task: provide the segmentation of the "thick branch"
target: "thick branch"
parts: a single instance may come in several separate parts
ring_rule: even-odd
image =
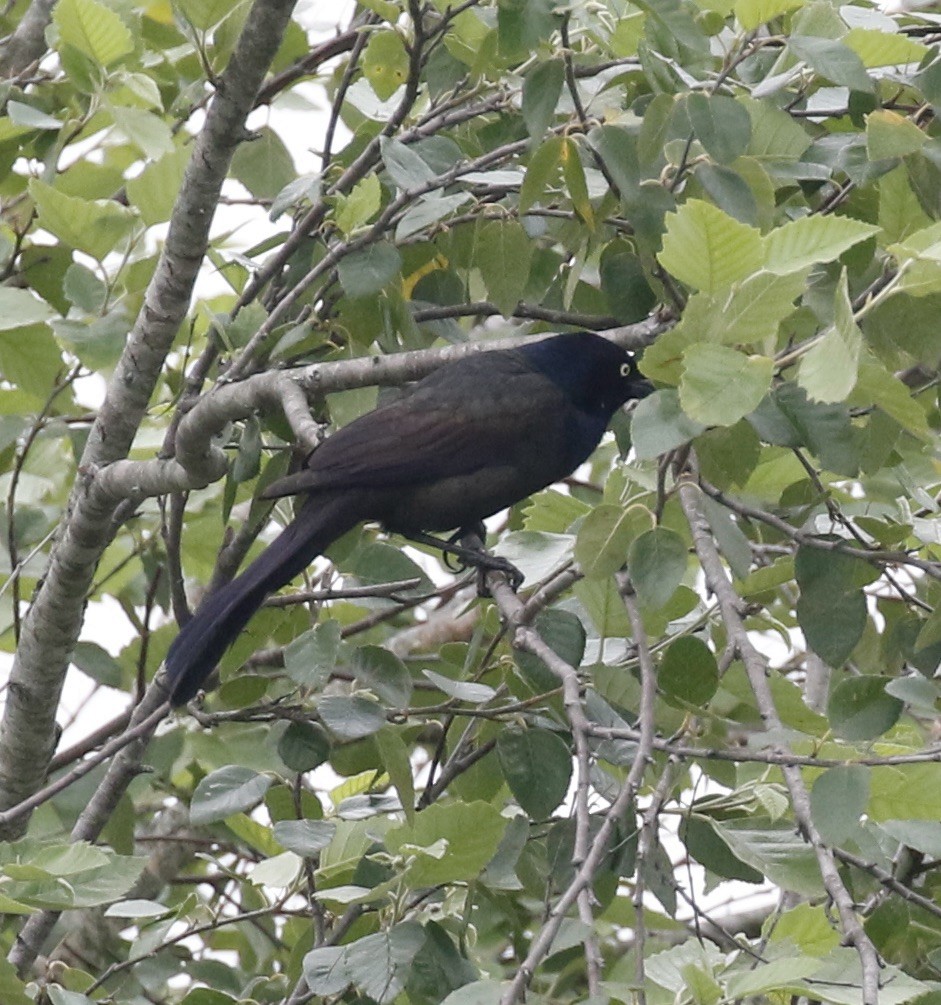
[[[93,490],[88,474],[127,455],[188,304],[207,244],[214,207],[265,72],[279,45],[295,0],[259,0],[253,7],[194,149],[170,225],[166,246],[83,453],[82,468],[87,475],[76,484],[44,577],[27,616],[12,671],[0,737],[0,809],[16,805],[41,786],[55,743],[55,716],[70,655],[80,630],[86,598],[97,562],[111,538],[113,508],[103,504],[103,493]],[[23,820],[4,836],[20,832]]]

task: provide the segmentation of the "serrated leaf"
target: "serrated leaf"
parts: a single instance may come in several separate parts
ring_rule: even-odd
[[[189,161],[190,151],[182,147],[170,151],[154,162],[147,165],[140,175],[126,182],[126,189],[130,203],[137,207],[145,224],[149,226],[169,220],[181,186],[186,167]]]
[[[876,160],[906,156],[921,149],[927,141],[927,135],[911,120],[891,110],[880,109],[868,114],[866,121],[866,134],[867,152],[870,160]]]
[[[338,274],[344,290],[351,298],[362,298],[372,296],[378,293],[399,275],[402,263],[401,255],[395,245],[381,240],[343,258],[338,265]]]
[[[515,221],[491,221],[481,228],[474,261],[479,268],[490,298],[505,317],[511,316],[522,296],[528,280],[533,250],[531,242],[523,227]]]
[[[660,687],[666,694],[702,708],[712,699],[718,687],[719,675],[717,662],[714,654],[701,639],[691,636],[683,636],[671,642],[664,654],[657,672],[657,680]]]
[[[386,833],[386,846],[395,855],[403,845],[427,849],[443,841],[447,847],[446,853],[439,857],[426,856],[415,861],[408,873],[410,882],[417,887],[432,886],[442,883],[470,881],[476,877],[494,855],[508,823],[495,807],[481,801],[469,803],[437,803],[417,814],[412,824],[394,827]]]
[[[835,292],[835,324],[807,352],[800,360],[796,382],[804,389],[811,400],[826,403],[840,402],[846,399],[856,384],[863,335],[854,321],[852,307],[849,298],[845,269]]]
[[[543,729],[508,728],[500,732],[497,741],[497,753],[507,784],[523,810],[534,820],[545,820],[566,796],[572,773],[572,755],[564,741],[554,733]]]
[[[635,455],[642,460],[659,456],[687,442],[703,432],[705,426],[689,417],[681,408],[678,391],[672,389],[663,389],[640,401],[634,411],[632,419],[632,438]]]
[[[174,150],[173,136],[170,128],[164,120],[149,110],[131,106],[109,106],[117,128],[130,142],[137,146],[147,159],[154,160]]]
[[[660,263],[680,281],[706,292],[714,292],[757,271],[762,266],[763,254],[760,232],[756,229],[740,223],[717,208],[700,200],[691,199],[676,212],[667,215],[663,249],[658,256]]]
[[[336,666],[340,640],[340,626],[338,622],[329,618],[295,639],[286,647],[284,654],[285,672],[300,686],[320,690]]]
[[[61,0],[55,7],[53,19],[59,31],[60,43],[72,46],[102,67],[107,67],[134,50],[132,35],[116,12],[96,0]]]
[[[688,96],[686,107],[690,122],[697,137],[710,156],[721,164],[729,164],[746,151],[751,135],[751,119],[745,107],[733,98],[725,95],[694,93]]]
[[[642,604],[652,609],[663,608],[680,584],[686,571],[687,561],[687,545],[675,531],[659,527],[640,535],[632,544],[629,553],[629,568],[632,583]]]
[[[687,342],[710,341],[730,345],[756,345],[767,339],[776,337],[779,324],[796,309],[794,302],[805,290],[809,266],[792,274],[781,275],[761,270],[731,288],[712,295],[700,292],[690,296],[678,329],[683,329],[683,337]],[[651,349],[655,350],[663,336]],[[645,364],[650,351],[645,352]]]
[[[684,353],[684,369],[679,388],[679,396],[684,412],[696,421],[706,425],[730,426],[753,411],[769,391],[774,368],[772,359],[761,356],[747,356],[732,349],[710,344],[700,343],[690,346]]]
[[[933,438],[925,410],[912,393],[911,389],[873,357],[867,355],[860,365],[858,378],[850,400],[853,404],[863,403],[876,405],[909,432],[927,441]]]
[[[840,41],[855,53],[867,68],[921,62],[925,55],[932,51],[929,47],[900,33],[854,26]]]
[[[590,578],[598,578],[611,575],[625,564],[630,543],[641,533],[652,528],[653,516],[645,506],[635,505],[625,508],[611,504],[603,504],[595,507],[586,517],[579,528],[575,546],[575,557],[583,573]]]
[[[880,228],[847,217],[823,216],[807,216],[784,225],[770,232],[764,239],[767,271],[781,275],[795,272],[813,264],[831,261],[856,244],[878,233]]]
[[[109,200],[90,201],[66,195],[33,177],[29,183],[29,190],[38,210],[40,224],[68,245],[86,252],[100,262],[115,246],[132,232],[135,222],[135,214],[129,209]]]

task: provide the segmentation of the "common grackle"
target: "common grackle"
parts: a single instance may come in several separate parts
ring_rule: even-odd
[[[295,577],[333,541],[364,520],[378,520],[389,530],[416,538],[423,532],[475,527],[486,517],[567,476],[593,452],[614,412],[628,400],[647,396],[653,387],[640,376],[630,354],[599,335],[583,332],[558,335],[514,349],[484,352],[444,365],[413,385],[399,397],[339,429],[310,454],[303,469],[270,485],[265,496],[306,495],[291,523],[242,574],[207,597],[170,646],[165,663],[174,705],[190,700],[267,595]]]

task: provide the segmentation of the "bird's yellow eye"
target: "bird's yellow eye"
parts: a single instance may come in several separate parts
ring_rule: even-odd
[[[632,375],[633,369],[633,365],[629,362],[625,362],[620,365],[620,375],[623,377],[628,377]]]

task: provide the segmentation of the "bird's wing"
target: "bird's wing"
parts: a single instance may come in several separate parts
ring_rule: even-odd
[[[476,408],[469,410],[434,408],[414,408],[407,399],[366,414],[334,433],[312,452],[302,470],[272,483],[263,494],[269,498],[325,489],[382,489],[473,473],[485,467],[513,463],[514,450],[520,450],[521,440],[532,450],[535,446],[520,427],[518,416]]]

